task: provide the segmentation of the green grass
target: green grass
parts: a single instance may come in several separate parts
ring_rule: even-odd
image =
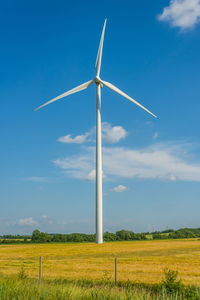
[[[181,299],[196,300],[200,299],[200,290],[195,287],[191,287],[182,285],[181,282],[176,279],[176,274],[172,271],[167,271],[165,280],[159,284],[145,284],[127,281],[128,282],[118,282],[117,288],[111,281],[104,279],[100,281],[86,280],[69,280],[65,279],[43,280],[40,285],[37,279],[28,278],[22,269],[16,277],[0,277],[0,299],[3,300],[76,300],[123,300],[176,300]]]

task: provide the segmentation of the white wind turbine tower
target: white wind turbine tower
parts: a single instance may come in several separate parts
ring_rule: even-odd
[[[100,74],[102,54],[104,37],[105,30],[106,24],[107,19],[105,19],[98,51],[95,68],[96,70],[96,77],[92,80],[86,82],[58,96],[47,102],[36,109],[35,111],[53,102],[65,97],[69,95],[83,90],[87,88],[94,83],[96,84],[96,243],[103,243],[103,232],[102,211],[102,150],[101,127],[101,89],[103,85],[110,89],[129,100],[143,109],[156,118],[158,118],[154,114],[147,109],[122,91],[110,83],[102,80],[99,76]]]

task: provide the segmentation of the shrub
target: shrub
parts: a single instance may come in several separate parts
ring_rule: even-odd
[[[178,271],[166,269],[164,271],[165,278],[162,282],[162,286],[166,289],[167,293],[174,294],[178,294],[183,291],[184,288],[182,284],[181,279],[178,280],[177,278],[178,276]]]

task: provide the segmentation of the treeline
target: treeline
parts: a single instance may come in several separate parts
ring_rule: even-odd
[[[112,241],[127,241],[142,240],[146,240],[173,239],[196,238],[200,238],[200,228],[182,228],[184,229],[175,230],[171,229],[162,231],[157,231],[150,233],[151,232],[139,233],[134,233],[133,231],[123,230],[117,231],[116,233],[104,232],[103,238],[105,242]],[[53,242],[51,243],[62,242],[95,242],[95,234],[84,234],[80,233],[64,234],[54,233],[56,234],[49,234],[45,232],[41,232],[38,230],[34,230],[31,236],[25,235],[4,235],[0,237],[0,244],[21,243],[48,243]]]
[[[152,238],[155,239],[176,239],[191,238],[195,238],[200,237],[200,228],[181,228],[183,229],[175,230],[172,229],[159,232],[160,231],[154,232],[152,234]]]
[[[95,234],[83,234],[79,233],[65,234],[50,234],[42,232],[38,230],[34,230],[33,232],[31,241],[34,242],[95,242]],[[113,241],[134,240],[143,240],[147,239],[146,235],[142,233],[137,233],[137,234],[133,232],[124,230],[122,230],[115,233],[113,233],[105,232],[103,236],[104,241]]]
[[[33,236],[29,235],[3,235],[1,236],[0,237],[0,244],[6,244],[27,243],[31,241],[31,237]]]
[[[174,230],[170,229],[170,230],[151,232],[153,233],[148,232],[144,233],[135,233],[131,231],[125,230],[120,230],[115,233],[105,232],[103,235],[103,239],[106,243],[106,241],[132,241],[136,240],[165,239],[174,239],[191,238],[195,238],[200,237],[200,228],[195,229],[191,228],[183,228],[185,229]],[[95,234],[82,234],[78,233],[68,234],[50,234],[42,232],[38,230],[34,230],[31,240],[33,242],[95,242]]]
[[[2,235],[4,236],[0,236],[1,239],[31,239],[31,235]]]
[[[50,234],[43,232],[38,231],[40,230],[34,230],[31,238],[32,242],[91,242],[95,241],[95,235],[93,234],[82,234],[78,233],[66,234]]]
[[[31,242],[30,238],[29,240],[25,239],[13,239],[15,238],[11,239],[4,239],[0,238],[0,244],[20,244],[24,243],[22,244],[26,243],[30,243]]]

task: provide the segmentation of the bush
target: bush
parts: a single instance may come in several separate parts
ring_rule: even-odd
[[[167,293],[174,294],[178,294],[183,291],[184,288],[182,284],[181,279],[178,280],[177,278],[178,276],[178,271],[171,270],[167,269],[165,269],[164,272],[165,278],[162,282],[162,286],[166,289]]]

